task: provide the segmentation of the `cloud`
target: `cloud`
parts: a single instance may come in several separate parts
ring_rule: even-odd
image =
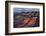
[[[17,13],[24,12],[30,12],[35,11],[39,11],[39,9],[37,8],[14,8],[14,10],[13,8],[14,12],[19,12]]]

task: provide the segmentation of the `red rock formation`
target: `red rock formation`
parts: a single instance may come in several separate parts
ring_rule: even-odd
[[[31,26],[35,24],[37,20],[36,19],[38,18],[35,17],[31,17],[33,18],[28,18],[24,20],[24,24],[23,25],[27,24],[25,25],[30,26]]]

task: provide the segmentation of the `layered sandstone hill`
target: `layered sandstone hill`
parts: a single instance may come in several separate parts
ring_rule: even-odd
[[[23,13],[17,14],[14,18],[14,27],[18,28],[25,27],[29,27],[38,26],[39,24],[39,13],[37,12],[35,13],[29,12],[25,13]]]

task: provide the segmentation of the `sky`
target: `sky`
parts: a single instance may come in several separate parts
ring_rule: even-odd
[[[13,11],[16,12],[20,13],[23,12],[30,12],[35,11],[39,11],[39,9],[37,8],[13,8]]]

